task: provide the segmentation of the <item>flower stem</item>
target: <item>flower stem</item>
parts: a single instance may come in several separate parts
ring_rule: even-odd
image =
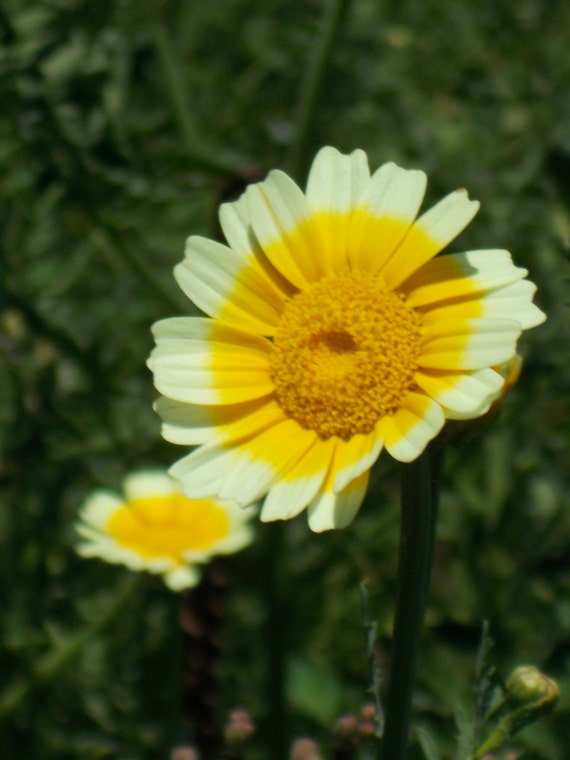
[[[200,129],[194,116],[188,85],[180,68],[180,62],[176,57],[173,42],[169,37],[165,23],[160,13],[157,13],[152,20],[151,26],[155,51],[163,75],[166,94],[170,101],[174,116],[189,157],[197,166],[211,173],[242,177],[251,163],[245,158],[217,145]]]
[[[219,557],[204,568],[201,583],[195,588],[187,590],[180,595],[179,620],[182,633],[182,663],[181,696],[183,735],[188,734],[203,760],[217,756],[219,752],[216,717],[219,700],[218,670],[220,651],[220,632],[223,626],[226,593],[230,580],[227,563]]]
[[[346,16],[350,0],[326,0],[325,5],[314,45],[312,46],[301,83],[295,114],[295,127],[296,131],[295,140],[289,160],[288,169],[293,178],[300,182],[304,177],[306,158],[309,146],[315,116],[326,73],[336,41],[342,26],[342,22]]]
[[[437,512],[439,471],[441,466],[441,454],[428,447],[417,460],[402,467],[401,496],[402,503],[400,549],[393,644],[390,671],[387,690],[385,725],[382,743],[382,760],[405,760],[408,745],[413,691],[419,643],[422,630],[432,564]]]
[[[267,667],[266,688],[267,723],[270,730],[268,737],[268,755],[274,760],[284,760],[288,756],[289,722],[286,700],[286,674],[289,627],[288,623],[290,612],[287,594],[286,561],[286,525],[280,521],[265,526],[268,541],[266,546],[264,594],[266,598],[267,614],[264,631]]]

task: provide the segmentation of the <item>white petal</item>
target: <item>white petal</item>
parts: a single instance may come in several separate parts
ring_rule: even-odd
[[[152,497],[157,496],[169,496],[180,491],[178,484],[165,472],[158,470],[150,470],[146,471],[139,471],[131,474],[126,477],[123,484],[124,493],[128,500]]]
[[[356,435],[340,447],[336,464],[336,473],[333,484],[334,493],[344,490],[349,483],[369,469],[377,459],[383,447],[383,438],[379,431],[364,435]]]
[[[463,230],[475,215],[479,207],[479,203],[469,199],[466,190],[459,190],[450,194],[422,215],[413,225],[386,266],[381,271],[388,287],[393,288],[399,287],[409,277],[429,261]]]
[[[204,238],[194,236],[187,239],[185,260],[174,268],[174,272],[178,283],[186,295],[203,311],[210,316],[230,323],[237,327],[266,335],[273,334],[285,304],[285,296],[265,274],[254,258],[247,261],[227,247]]]
[[[166,584],[172,591],[180,591],[184,589],[196,586],[200,579],[200,572],[194,567],[188,566],[186,567],[178,567],[164,573],[163,577]]]
[[[268,359],[271,343],[265,339],[252,333],[234,328],[219,322],[201,318],[182,317],[163,320],[152,325],[157,344],[148,361],[149,368],[153,371],[156,389],[163,395],[178,401],[196,404],[232,404],[260,398],[273,392],[273,387],[268,370]]]
[[[83,522],[99,530],[105,530],[109,519],[114,513],[124,505],[124,499],[112,492],[104,490],[98,490],[91,495],[84,503],[80,511],[80,517]]]
[[[417,220],[416,225],[429,237],[437,242],[441,249],[457,236],[470,222],[476,214],[480,206],[478,201],[470,200],[466,190],[461,189],[450,193],[425,213]]]
[[[478,416],[486,411],[504,384],[504,380],[499,373],[490,368],[486,368],[467,373],[448,373],[425,370],[417,373],[415,379],[420,388],[424,391],[439,404],[454,413],[454,419],[460,413],[462,420]]]
[[[414,221],[424,197],[427,181],[426,174],[420,170],[407,170],[392,163],[386,163],[373,174],[365,194],[361,201],[360,206],[367,209],[374,217],[385,217],[402,221],[409,225]]]
[[[418,362],[419,366],[445,370],[464,369],[480,369],[497,365],[510,360],[516,352],[516,342],[521,333],[520,323],[510,319],[494,319],[476,318],[443,323],[439,322],[425,329],[424,341]]]
[[[264,182],[249,186],[246,192],[248,211],[254,233],[266,256],[283,277],[299,289],[304,289],[319,275],[315,268],[314,251],[314,241],[304,239],[302,231],[307,228],[306,222],[313,214],[303,193],[287,175],[279,171],[272,171]],[[294,244],[288,239],[294,235]]]
[[[324,147],[318,153],[312,165],[308,179],[306,195],[310,206],[315,210],[341,214],[351,212],[357,203],[368,183],[370,178],[366,154],[360,150],[356,150],[349,155],[343,155],[333,147]]]
[[[513,283],[525,277],[528,273],[526,269],[515,267],[510,252],[500,249],[490,249],[451,254],[436,257],[424,265],[405,282],[401,290],[406,294],[408,305],[415,308],[427,305],[433,305],[460,297],[469,298],[490,290]]]
[[[546,315],[531,301],[537,289],[533,283],[527,280],[522,280],[494,290],[483,297],[484,316],[490,318],[504,318],[517,320],[524,330],[537,326],[545,321]]]
[[[289,472],[316,440],[315,434],[304,430],[290,419],[282,419],[242,442],[226,447],[214,445],[203,446],[175,464],[170,473],[182,480],[186,494],[194,498],[213,496],[223,499],[233,500],[242,506],[246,506],[257,501],[268,492],[272,485]]]
[[[374,173],[365,191],[353,216],[350,237],[349,259],[353,267],[361,271],[370,272],[382,271],[413,223],[425,192],[426,176],[422,171],[402,169],[391,162],[384,165]]]
[[[383,417],[379,424],[385,436],[385,449],[397,460],[403,462],[413,461],[422,453],[427,445],[440,431],[444,424],[445,420],[441,407],[435,401],[417,393],[409,393],[402,402],[400,409],[391,416]]]
[[[336,528],[342,528],[347,526],[351,523],[359,509],[366,494],[369,478],[369,470],[353,480],[344,490],[334,493],[329,490],[320,491],[313,501],[308,505],[308,519],[309,527],[315,532],[320,532]]]
[[[264,522],[282,519],[289,519],[299,514],[316,495],[321,487],[328,470],[335,447],[333,438],[326,441],[316,441],[294,467],[271,488],[264,502],[260,518]]]
[[[247,204],[244,193],[237,201],[221,204],[219,211],[219,219],[222,230],[227,241],[232,250],[243,259],[249,259],[255,251],[260,251],[259,246],[252,229],[247,208]]]

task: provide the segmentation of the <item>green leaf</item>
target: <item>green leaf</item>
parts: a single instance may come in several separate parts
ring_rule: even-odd
[[[342,709],[342,688],[338,677],[325,663],[303,658],[294,658],[289,667],[288,700],[294,709],[321,724],[329,726],[339,715]]]
[[[426,759],[427,760],[442,760],[442,756],[431,733],[425,727],[418,727],[416,731],[417,738]]]

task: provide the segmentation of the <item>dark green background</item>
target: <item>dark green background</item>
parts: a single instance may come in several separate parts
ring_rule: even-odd
[[[547,323],[523,337],[524,373],[492,428],[448,453],[434,574],[416,696],[418,722],[432,730],[445,759],[454,757],[457,705],[469,710],[474,662],[483,619],[488,619],[494,644],[490,657],[502,678],[517,664],[534,663],[559,680],[564,692],[557,713],[523,732],[514,743],[528,759],[563,760],[570,746],[570,600],[568,243],[570,238],[570,6],[565,0],[348,2],[300,153],[297,139],[326,3],[283,0],[146,1],[142,0],[5,0],[0,9],[0,440],[1,706],[0,754],[8,758],[163,758],[178,736],[177,600],[154,578],[145,576],[120,611],[78,649],[77,656],[45,678],[37,675],[59,645],[103,617],[128,577],[127,571],[75,556],[73,522],[80,502],[97,486],[117,487],[130,469],[169,464],[184,452],[161,441],[146,358],[151,348],[150,323],[162,317],[193,312],[170,275],[189,233],[217,236],[216,207],[271,168],[296,166],[302,184],[309,159],[322,144],[367,150],[373,168],[387,160],[428,171],[428,204],[459,186],[483,203],[480,214],[450,249],[508,248],[539,286],[536,302],[549,314]],[[350,529],[317,536],[309,533],[303,515],[285,526],[283,562],[268,569],[275,529],[259,525],[256,544],[233,559],[220,671],[219,720],[235,704],[247,706],[261,727],[251,757],[269,759],[268,738],[276,732],[266,693],[271,660],[265,623],[276,598],[287,627],[288,716],[279,724],[289,739],[304,732],[326,742],[334,718],[368,699],[359,582],[368,577],[371,613],[379,619],[379,653],[383,663],[388,649],[394,593],[398,526],[397,470],[387,455],[380,458],[365,505]]]

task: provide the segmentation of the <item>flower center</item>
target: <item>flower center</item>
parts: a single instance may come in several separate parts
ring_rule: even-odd
[[[228,517],[223,509],[208,499],[195,500],[187,498],[180,493],[167,496],[158,496],[131,500],[113,514],[108,525],[108,531],[120,544],[145,558],[170,558],[183,564],[182,553],[208,549],[227,535],[229,530]]]
[[[277,401],[287,416],[294,419],[303,427],[314,431],[324,440],[334,435],[346,440],[357,434],[371,432],[379,418],[394,412],[407,392],[415,386],[414,376],[420,351],[421,325],[419,315],[407,305],[402,294],[385,290],[377,278],[357,273],[348,273],[324,278],[305,291],[294,296],[287,304],[274,339],[271,358],[271,374]]]

